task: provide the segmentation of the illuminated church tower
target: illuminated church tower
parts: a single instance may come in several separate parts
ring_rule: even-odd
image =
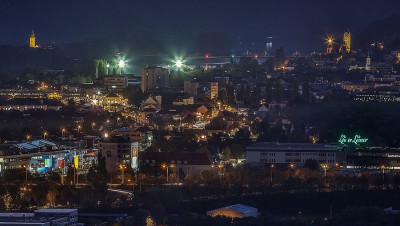
[[[30,48],[37,48],[40,46],[36,45],[36,38],[33,30],[32,29],[32,34],[30,35],[29,44]]]
[[[369,52],[368,55],[366,59],[366,64],[365,69],[366,71],[370,71],[371,69],[371,59],[369,55]]]
[[[351,34],[348,28],[344,34],[343,39],[343,44],[345,49],[347,53],[350,53],[351,49]]]

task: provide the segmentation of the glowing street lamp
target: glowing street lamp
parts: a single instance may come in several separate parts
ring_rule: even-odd
[[[162,168],[166,169],[166,177],[168,183],[169,177],[169,168],[173,168],[175,166],[173,164],[169,165],[164,164],[163,163]]]
[[[78,134],[80,134],[80,129],[83,127],[80,125],[77,126]]]
[[[26,140],[29,141],[31,140],[31,135],[27,134],[26,136]]]
[[[43,139],[45,140],[48,134],[49,133],[45,132],[43,134]]]
[[[324,174],[325,184],[325,186],[327,182],[326,178],[327,180],[327,171],[328,165],[327,164],[323,164],[322,166],[324,170]]]
[[[23,168],[25,168],[25,183],[27,183],[28,179],[28,170],[29,166],[27,165],[23,165]]]
[[[66,130],[67,129],[63,128],[61,129],[62,133],[62,137],[64,137]]]
[[[121,180],[121,184],[124,184],[124,172],[126,168],[127,167],[123,164],[120,164],[119,167],[121,170],[121,178],[122,176]]]
[[[382,170],[382,189],[385,189],[385,166],[383,165],[381,166]]]
[[[75,186],[76,184],[76,168],[75,164],[72,164],[73,170],[74,170],[73,173],[73,182]]]
[[[270,180],[272,186],[273,184],[273,169],[276,167],[274,166],[276,165],[272,164],[270,166]]]

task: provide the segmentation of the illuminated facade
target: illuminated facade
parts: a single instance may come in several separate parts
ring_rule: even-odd
[[[32,34],[30,35],[29,44],[30,48],[39,48],[38,44],[37,46],[36,43],[36,38],[33,30],[32,29]]]
[[[218,83],[216,82],[211,82],[210,85],[210,99],[214,99],[218,97]]]
[[[338,163],[342,163],[345,159],[346,156],[344,152],[341,151],[341,146],[337,145],[324,144],[298,143],[256,143],[246,148],[246,162],[253,165],[279,164],[284,165],[293,164],[297,166],[302,166],[306,160],[311,159],[318,161],[321,164],[326,164],[332,166]],[[359,136],[355,138],[360,139]]]
[[[350,53],[351,49],[351,34],[348,28],[344,34],[343,39],[343,44],[345,49],[347,53]]]
[[[113,173],[118,171],[120,164],[129,165],[133,167],[137,166],[136,161],[137,163],[137,158],[139,150],[139,146],[138,142],[132,141],[129,137],[123,136],[113,136],[102,140],[99,144],[99,152],[105,158],[106,162],[106,166],[107,172]]]
[[[371,69],[371,59],[369,55],[369,53],[366,59],[366,64],[365,69],[366,71],[370,71]]]

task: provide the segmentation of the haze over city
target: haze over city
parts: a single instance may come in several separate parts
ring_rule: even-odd
[[[35,0],[1,0],[0,5],[0,225],[69,225],[208,226],[255,225],[282,226],[323,226],[340,225],[399,226],[400,221],[400,2],[392,0],[377,1],[367,0],[310,1],[268,0],[263,1],[159,0],[136,1],[132,0]]]

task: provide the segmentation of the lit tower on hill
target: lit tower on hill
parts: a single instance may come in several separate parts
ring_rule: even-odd
[[[351,34],[348,28],[344,34],[343,39],[343,44],[345,49],[347,53],[350,53],[351,49]]]
[[[30,48],[39,48],[38,44],[37,46],[36,43],[36,38],[33,30],[32,29],[32,34],[30,35],[29,44]]]
[[[331,54],[333,51],[333,47],[334,41],[333,37],[329,37],[331,36],[327,37],[326,42],[327,47],[326,52],[327,54]]]

